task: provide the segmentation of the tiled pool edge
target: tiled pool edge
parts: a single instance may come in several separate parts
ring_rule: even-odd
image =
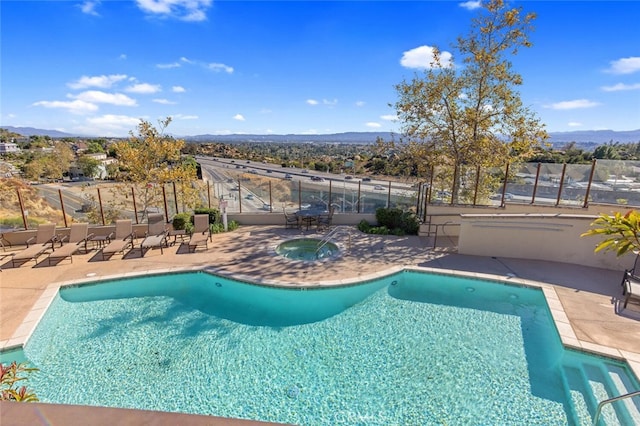
[[[640,380],[640,354],[619,349],[613,347],[600,345],[578,339],[568,317],[553,285],[546,283],[523,279],[511,276],[503,276],[490,274],[412,266],[398,266],[364,276],[338,280],[315,282],[306,286],[312,287],[327,287],[353,284],[382,278],[399,272],[406,271],[426,272],[438,275],[452,275],[499,282],[509,284],[540,288],[543,292],[562,343],[565,347],[621,360],[627,363],[636,377]],[[124,273],[105,276],[90,276],[80,279],[55,283],[50,284],[40,296],[23,321],[8,340],[0,341],[0,351],[8,351],[22,348],[29,339],[46,311],[61,287],[71,286],[104,281],[150,275],[157,275],[170,273],[201,272],[216,274],[243,281],[247,281],[257,285],[278,286],[290,286],[301,287],[295,283],[279,282],[271,280],[256,280],[256,278],[217,270],[215,267],[197,267],[179,267]]]

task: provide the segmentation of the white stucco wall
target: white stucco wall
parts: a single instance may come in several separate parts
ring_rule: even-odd
[[[595,246],[602,240],[598,237],[580,237],[588,230],[596,215],[543,214],[530,213],[528,214],[466,214],[460,216],[460,235],[457,249],[460,254],[531,259],[552,261],[576,264],[615,270],[622,270],[631,266],[634,259],[632,253],[618,258],[612,253],[594,252]]]

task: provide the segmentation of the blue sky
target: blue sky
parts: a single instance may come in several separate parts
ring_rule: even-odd
[[[32,127],[99,136],[126,136],[143,118],[153,123],[169,115],[174,119],[167,131],[177,136],[238,133],[272,134],[320,134],[353,131],[400,131],[400,124],[395,120],[396,84],[424,71],[432,46],[451,53],[456,37],[467,33],[478,2],[438,1],[286,1],[178,0],[0,1],[0,126]],[[530,107],[550,131],[597,130],[639,130],[640,126],[640,1],[524,1],[511,3],[537,15],[531,48],[522,50],[512,60],[514,69],[523,76],[524,84],[519,88],[524,104]]]

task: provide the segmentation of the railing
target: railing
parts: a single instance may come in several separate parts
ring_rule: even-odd
[[[341,231],[347,230],[349,232],[348,249],[352,248],[351,247],[351,232],[352,226],[341,225],[337,226],[333,229],[321,239],[316,249],[316,254],[328,243]]]
[[[596,411],[592,424],[594,426],[596,426],[599,420],[600,415],[602,410],[604,406],[620,400],[631,398],[635,396],[640,396],[640,391],[636,391],[621,395],[601,401],[598,405]]]

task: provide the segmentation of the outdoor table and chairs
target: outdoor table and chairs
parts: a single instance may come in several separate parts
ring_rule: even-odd
[[[321,209],[304,209],[296,211],[295,215],[299,219],[301,224],[306,225],[306,230],[309,230],[310,225],[318,222],[318,218],[322,215],[328,214],[327,210]]]

